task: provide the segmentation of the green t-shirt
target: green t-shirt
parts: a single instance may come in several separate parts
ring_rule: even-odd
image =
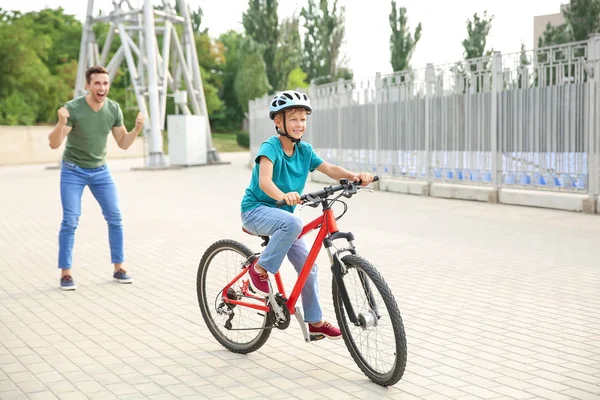
[[[265,193],[260,187],[259,181],[260,157],[265,156],[273,163],[272,181],[283,193],[293,192],[297,192],[302,195],[308,176],[309,172],[314,172],[324,161],[318,156],[309,143],[303,141],[294,146],[294,152],[292,156],[288,156],[284,151],[278,136],[272,136],[262,143],[256,156],[250,184],[246,190],[241,203],[241,212],[243,213],[261,205],[272,207],[276,207],[276,201]],[[293,213],[296,206],[291,206],[285,205],[280,208]]]
[[[105,164],[106,148],[108,135],[113,127],[117,127],[123,125],[123,114],[119,104],[112,100],[106,98],[102,107],[98,112],[94,111],[87,103],[85,96],[80,96],[66,103],[65,107],[69,112],[70,116],[67,121],[66,125],[73,128],[68,135],[63,156],[64,160],[70,161],[83,168],[96,168]]]

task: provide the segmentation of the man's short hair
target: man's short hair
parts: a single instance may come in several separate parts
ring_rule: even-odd
[[[93,66],[89,68],[88,68],[85,73],[86,81],[88,84],[91,82],[91,76],[94,74],[108,74],[108,72],[105,67],[99,66]]]

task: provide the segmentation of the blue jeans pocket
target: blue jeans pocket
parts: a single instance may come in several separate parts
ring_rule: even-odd
[[[71,169],[75,169],[76,168],[76,164],[69,161],[62,161],[62,165]]]

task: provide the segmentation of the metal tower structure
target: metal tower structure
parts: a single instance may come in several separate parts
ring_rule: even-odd
[[[220,162],[218,152],[213,148],[209,121],[188,5],[186,0],[176,0],[179,16],[169,0],[161,0],[162,10],[155,9],[151,0],[140,0],[136,3],[143,3],[143,7],[133,7],[130,0],[112,0],[114,10],[107,15],[93,16],[94,0],[88,0],[87,13],[80,45],[79,60],[74,96],[86,95],[85,84],[85,70],[92,65],[101,65],[107,68],[111,81],[124,61],[125,61],[140,111],[145,115],[144,136],[146,140],[146,168],[167,167],[163,151],[163,140],[161,132],[165,129],[167,97],[175,97],[175,108],[178,113],[205,116],[208,157],[208,163]],[[98,23],[109,24],[108,34],[100,49],[93,28]],[[109,60],[115,36],[120,39],[120,45]],[[162,50],[159,46],[158,34],[162,36]]]

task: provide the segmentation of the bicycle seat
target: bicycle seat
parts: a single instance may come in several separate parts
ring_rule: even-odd
[[[253,236],[257,236],[264,240],[261,246],[264,247],[268,244],[269,240],[269,236],[265,235],[258,235],[251,232],[247,230],[242,226],[242,231],[248,234]]]
[[[257,236],[257,235],[247,230],[242,226],[243,233],[244,232],[248,234],[253,236]]]

